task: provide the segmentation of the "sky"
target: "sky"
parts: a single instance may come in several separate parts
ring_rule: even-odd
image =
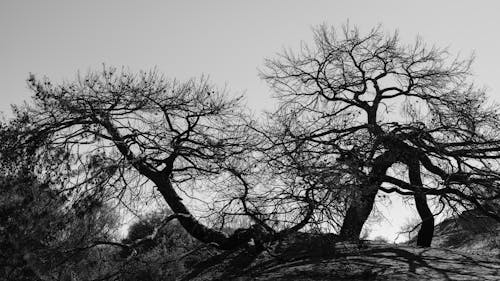
[[[492,0],[463,1],[431,0],[412,1],[392,0],[364,1],[321,1],[271,0],[241,1],[237,0],[183,1],[73,0],[0,0],[0,110],[9,116],[10,104],[18,104],[30,97],[25,81],[30,73],[48,77],[54,81],[73,80],[78,72],[101,69],[103,65],[127,68],[134,72],[156,68],[167,77],[183,80],[207,74],[215,84],[229,89],[234,94],[246,94],[248,106],[256,112],[273,109],[272,91],[258,77],[258,69],[263,67],[264,58],[272,58],[284,48],[298,49],[300,42],[312,42],[311,28],[323,23],[338,27],[347,22],[365,31],[381,23],[386,31],[398,30],[403,41],[410,43],[419,35],[428,43],[450,48],[451,52],[467,56],[474,52],[476,57],[473,70],[477,84],[486,87],[492,100],[500,101],[500,81],[497,69],[500,64],[500,16],[500,2]],[[401,202],[394,202],[393,206],[384,211],[392,218],[373,231],[374,235],[391,237],[412,214],[402,210]]]

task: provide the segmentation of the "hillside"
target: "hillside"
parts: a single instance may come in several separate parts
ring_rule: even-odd
[[[266,251],[258,252],[250,249],[221,253],[199,264],[180,280],[237,280],[241,281],[252,280],[268,281],[275,280],[302,280],[306,281],[319,280],[499,280],[500,272],[500,259],[489,256],[479,256],[441,248],[432,248],[428,249],[366,241],[361,243],[350,243],[336,242],[334,235],[322,235],[299,234],[278,243]]]
[[[447,219],[436,226],[435,235],[432,245],[434,247],[446,248],[456,250],[467,253],[493,256],[500,257],[500,223],[493,219],[485,216],[477,211],[471,210],[463,213],[458,217]]]

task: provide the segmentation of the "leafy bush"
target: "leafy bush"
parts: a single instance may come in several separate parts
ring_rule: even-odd
[[[129,260],[123,264],[124,271],[121,276],[121,280],[127,281],[138,280],[174,280],[185,273],[195,265],[211,255],[210,249],[203,248],[201,243],[192,238],[177,221],[171,221],[165,224],[164,219],[168,216],[163,213],[153,213],[138,221],[131,225],[126,238],[122,242],[126,244],[133,245],[138,242],[134,247],[134,251],[122,251],[121,257]],[[193,251],[191,255],[189,253]]]

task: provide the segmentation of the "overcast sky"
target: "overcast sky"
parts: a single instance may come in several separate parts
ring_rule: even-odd
[[[441,1],[392,1],[388,0],[368,1],[239,1],[235,0],[219,1],[146,1],[104,0],[98,1],[0,0],[0,111],[9,111],[9,103],[19,103],[30,96],[25,81],[30,72],[40,76],[44,74],[55,81],[72,80],[78,70],[100,69],[103,63],[110,66],[129,67],[131,71],[146,70],[156,67],[168,77],[185,79],[203,74],[209,75],[212,81],[221,86],[227,85],[234,93],[246,93],[249,106],[257,111],[272,108],[271,94],[266,85],[257,76],[258,68],[262,66],[264,57],[272,57],[285,47],[296,48],[301,41],[311,42],[311,27],[324,23],[339,27],[347,21],[365,31],[379,24],[389,31],[398,29],[403,40],[410,43],[419,35],[428,43],[440,46],[449,46],[451,51],[468,55],[474,51],[476,55],[476,61],[473,67],[477,83],[489,88],[491,97],[500,102],[500,84],[498,68],[500,64],[500,6],[497,1]],[[388,226],[383,227],[384,231],[396,230],[407,217],[402,216]]]

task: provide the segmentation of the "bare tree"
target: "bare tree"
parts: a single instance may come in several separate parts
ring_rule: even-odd
[[[446,49],[426,46],[419,38],[411,45],[401,44],[397,33],[386,35],[379,26],[363,36],[356,28],[344,27],[339,33],[325,26],[314,29],[314,46],[303,44],[299,52],[285,51],[275,59],[268,59],[261,75],[272,86],[281,105],[276,115],[287,116],[294,125],[289,127],[288,137],[323,149],[330,157],[331,162],[343,165],[358,182],[352,193],[353,199],[346,213],[339,235],[345,239],[357,239],[372,209],[378,192],[393,192],[413,196],[422,224],[418,236],[418,246],[429,246],[432,240],[434,224],[434,215],[428,205],[428,196],[434,196],[442,206],[476,208],[499,220],[498,209],[490,208],[489,202],[499,198],[499,175],[500,144],[498,108],[488,104],[484,91],[476,87],[470,82],[472,58],[453,57]],[[331,165],[333,170],[339,165]]]
[[[263,183],[266,176],[256,174],[261,167],[257,150],[262,140],[251,128],[252,121],[248,117],[239,97],[230,98],[224,90],[220,90],[209,84],[207,79],[193,80],[183,83],[165,79],[154,71],[133,75],[110,67],[102,71],[78,77],[77,81],[54,85],[47,79],[37,79],[31,75],[28,81],[31,88],[35,92],[33,103],[16,109],[18,116],[25,119],[27,125],[22,128],[20,142],[28,145],[43,136],[46,148],[38,153],[46,153],[54,149],[65,151],[65,160],[70,172],[53,174],[58,189],[84,207],[94,202],[113,200],[128,204],[135,201],[145,202],[159,194],[188,233],[200,241],[216,245],[223,250],[241,246],[252,239],[265,239],[261,236],[283,234],[300,229],[304,224],[299,216],[309,216],[301,211],[287,221],[261,199],[272,196],[269,186]],[[249,225],[227,236],[222,230],[229,220],[238,221],[239,217]],[[210,213],[191,212],[184,200],[195,201],[194,205],[207,204]],[[219,229],[210,226],[207,218],[217,219]],[[279,209],[284,210],[284,201]]]

